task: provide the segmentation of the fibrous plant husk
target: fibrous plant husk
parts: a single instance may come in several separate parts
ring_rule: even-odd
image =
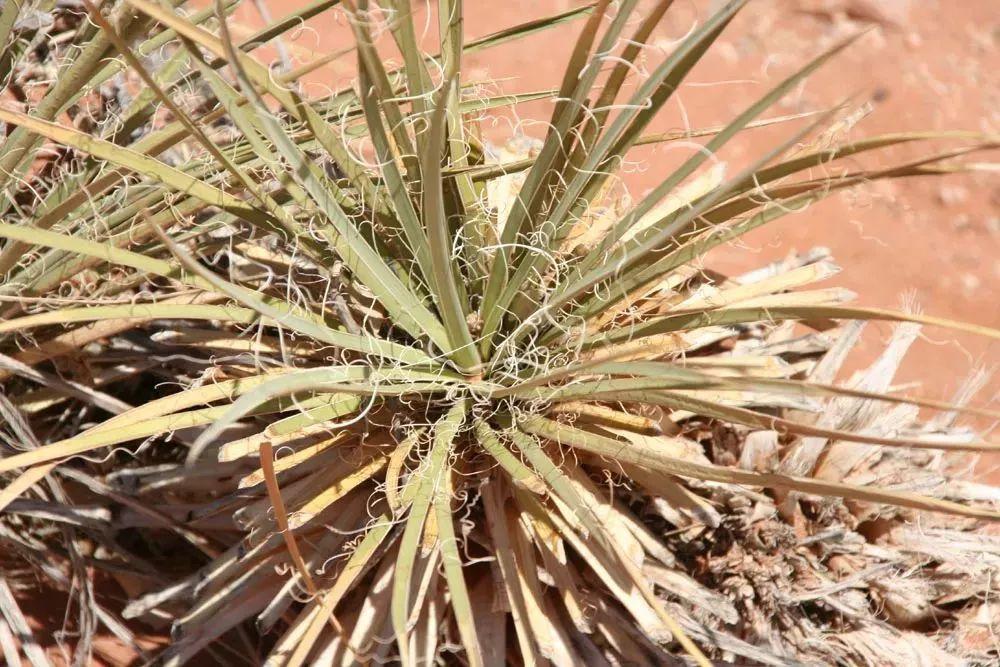
[[[135,628],[170,634],[154,660],[172,666],[197,658],[276,665],[381,663],[532,664],[987,664],[997,660],[991,592],[1000,564],[995,487],[968,482],[971,455],[998,448],[958,422],[962,415],[997,417],[974,400],[985,376],[974,375],[951,402],[917,399],[894,390],[894,372],[923,325],[998,337],[997,331],[902,310],[857,308],[844,290],[814,286],[838,271],[822,248],[741,275],[723,276],[702,261],[711,249],[843,189],[872,181],[987,168],[975,153],[995,146],[995,138],[974,133],[902,133],[839,145],[837,130],[858,120],[850,106],[777,118],[767,110],[850,42],[820,54],[724,127],[650,136],[646,126],[745,2],[725,2],[663,56],[643,46],[672,2],[639,12],[635,1],[597,3],[472,40],[463,36],[461,1],[437,3],[439,52],[419,49],[411,3],[320,0],[237,43],[226,17],[236,2],[188,11],[182,2],[125,1],[103,6],[5,3],[0,15],[10,101],[0,108],[8,132],[1,149],[2,389],[0,648],[45,663],[17,601],[41,579],[73,596],[75,641],[65,643],[77,664],[87,664],[103,632],[136,647]],[[462,77],[462,56],[569,21],[584,24],[560,88],[482,98]],[[270,70],[253,51],[324,11],[345,13],[356,35],[357,85],[318,99],[299,95],[297,83],[328,59]],[[636,145],[702,137],[705,144],[648,195],[632,200],[613,173]],[[546,136],[497,149],[480,136],[477,113],[545,96],[555,100]],[[787,127],[788,137],[738,173],[727,175],[714,157],[732,138],[761,124]],[[866,321],[893,321],[893,337],[875,363],[841,383],[842,368]],[[927,143],[926,157],[867,170],[841,160],[901,143]],[[102,591],[113,583],[128,600],[118,609]]]

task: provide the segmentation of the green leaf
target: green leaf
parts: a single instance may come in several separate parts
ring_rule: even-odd
[[[373,49],[358,50],[362,57],[362,65],[359,69],[359,86],[361,90],[361,99],[367,123],[366,127],[374,145],[395,215],[395,220],[405,235],[411,255],[424,279],[429,282],[434,279],[434,273],[427,236],[411,197],[406,179],[400,169],[385,130],[379,110],[380,97],[368,71],[375,67],[367,61],[373,58],[381,65],[377,55]]]
[[[188,193],[211,205],[218,206],[250,220],[258,220],[263,217],[250,205],[240,199],[168,165],[146,155],[53,123],[40,120],[22,113],[0,107],[0,120],[20,127],[39,136],[126,168],[180,192]]]
[[[230,57],[230,65],[235,73],[244,93],[258,111],[258,120],[266,135],[291,166],[294,173],[319,209],[333,226],[333,233],[327,233],[326,238],[344,262],[373,293],[392,315],[396,324],[416,337],[427,336],[443,349],[448,349],[448,339],[444,328],[438,320],[389,267],[376,250],[369,245],[360,232],[333,198],[326,185],[311,170],[312,162],[292,140],[267,108],[243,69],[243,65],[261,66],[253,61],[238,56],[229,42],[220,42],[209,36],[197,34],[203,45],[210,44],[217,46]],[[312,130],[320,136],[314,122],[324,122],[317,117],[309,122]],[[143,0],[127,0],[142,5],[145,12],[149,8]],[[271,94],[281,99],[278,92],[268,90]]]
[[[247,324],[257,321],[260,316],[252,310],[238,307],[199,304],[153,303],[126,303],[128,304],[62,308],[0,322],[0,333],[8,333],[46,325],[62,325],[81,322],[92,322],[112,320],[130,320],[145,321],[159,319],[221,320],[234,323]]]
[[[883,309],[843,306],[772,306],[743,308],[735,307],[700,311],[660,317],[629,330],[620,330],[595,337],[584,344],[585,349],[625,340],[634,340],[656,334],[714,326],[791,320],[843,319],[903,322],[912,322],[966,332],[994,339],[1000,338],[1000,330],[989,327],[916,313],[909,313]]]
[[[455,83],[452,79],[443,88],[432,117],[427,140],[428,149],[422,157],[423,214],[432,256],[433,282],[436,297],[448,334],[450,345],[447,352],[467,374],[474,375],[480,372],[482,363],[466,322],[466,310],[460,297],[452,254],[452,237],[444,205],[443,186],[439,156],[445,136],[445,117],[447,98]]]
[[[320,316],[306,312],[280,300],[260,296],[255,292],[224,280],[198,264],[162,232],[155,228],[163,242],[188,270],[196,274],[213,289],[234,299],[275,322],[310,336],[316,340],[347,349],[391,359],[404,363],[428,365],[434,363],[427,355],[418,349],[386,341],[367,334],[354,334],[334,329],[326,325]]]
[[[548,135],[518,194],[500,235],[500,244],[493,262],[483,296],[484,332],[480,346],[484,355],[489,355],[494,335],[499,328],[507,306],[517,290],[524,286],[510,281],[510,270],[515,267],[510,245],[516,243],[526,225],[531,225],[525,232],[530,233],[537,222],[537,215],[546,200],[546,192],[555,182],[570,150],[569,143],[573,137],[570,131],[577,118],[585,96],[595,81],[603,63],[603,53],[609,51],[623,28],[634,4],[630,2],[623,3],[598,47],[598,55],[586,62],[602,17],[609,5],[609,0],[601,0],[581,33],[569,62],[559,94],[561,101],[554,110]]]
[[[280,375],[259,384],[243,394],[229,406],[227,411],[199,436],[189,452],[188,463],[192,464],[208,445],[212,442],[226,429],[260,406],[281,397],[304,393],[318,392],[331,394],[354,393],[376,397],[411,394],[446,392],[453,383],[439,374],[397,369],[374,369],[354,365],[350,366],[333,366],[294,371]]]
[[[443,484],[443,478],[450,470],[449,460],[455,438],[465,418],[468,407],[466,401],[460,400],[452,404],[447,413],[436,423],[432,447],[422,470],[411,475],[406,488],[413,487],[413,499],[398,551],[393,581],[391,604],[391,620],[403,665],[412,663],[408,658],[410,652],[409,641],[410,630],[407,623],[410,613],[410,595],[412,583],[411,579],[420,539],[429,510],[437,489]]]
[[[551,251],[558,249],[570,225],[567,217],[572,210],[585,207],[607,177],[607,163],[623,156],[660,109],[665,105],[690,71],[746,2],[738,1],[729,3],[688,36],[642,84],[607,130],[587,153],[582,165],[577,170],[548,220],[553,232],[546,237],[547,248]],[[686,164],[658,188],[661,192],[659,197],[647,196],[628,216],[636,220],[687,176]],[[548,254],[535,252],[515,272],[511,285],[518,285],[532,273],[544,273]],[[767,103],[751,115],[739,119],[716,135],[706,147],[707,151],[715,151],[771,102]],[[514,290],[510,296],[499,301],[500,307],[506,307],[517,296],[514,308],[515,313],[528,314],[527,295]],[[591,193],[580,201],[580,196],[588,185]],[[613,240],[617,229],[606,240]],[[696,153],[703,159],[703,153]]]
[[[459,634],[470,667],[482,667],[484,664],[468,590],[462,570],[462,562],[454,527],[453,513],[451,508],[453,491],[451,481],[452,470],[448,469],[442,474],[433,498],[433,510],[435,514],[444,572],[454,617],[459,630]]]
[[[538,475],[510,452],[486,421],[477,419],[474,425],[477,441],[499,464],[517,485],[521,485],[535,493],[544,493],[547,487]]]
[[[70,438],[0,459],[0,473],[58,460],[62,460],[107,446],[120,444],[151,436],[161,435],[178,430],[211,424],[224,416],[231,406],[219,406],[170,414],[139,421],[126,421],[127,413],[117,416],[120,421],[108,422]],[[283,401],[279,400],[258,406],[248,414],[258,415],[284,411],[300,407],[293,401]]]
[[[576,298],[599,282],[612,278],[615,274],[624,275],[649,253],[665,244],[688,223],[731,194],[746,179],[822,122],[829,114],[825,115],[758,159],[748,168],[675,218],[671,217],[654,224],[614,250],[610,249],[634,223],[647,213],[667,194],[675,188],[758,115],[781,98],[806,77],[853,42],[855,36],[832,47],[780,83],[735,118],[725,129],[714,136],[706,145],[704,151],[697,152],[663,182],[655,188],[615,226],[614,230],[576,266],[557,288],[543,308],[554,310]]]
[[[692,462],[665,455],[652,447],[619,441],[536,416],[522,419],[518,425],[529,433],[600,456],[663,473],[703,480],[772,488],[886,504],[923,510],[996,520],[1000,520],[1000,513],[993,510],[969,506],[912,493],[775,474],[750,472],[738,469]]]

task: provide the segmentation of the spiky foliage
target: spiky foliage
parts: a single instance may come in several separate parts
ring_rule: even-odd
[[[809,288],[834,272],[829,259],[814,253],[732,278],[700,267],[707,251],[840,190],[868,181],[962,171],[961,156],[992,145],[988,136],[910,132],[833,146],[829,131],[842,109],[788,119],[789,136],[727,181],[708,169],[712,155],[747,128],[776,121],[766,110],[849,43],[820,54],[722,128],[679,135],[643,135],[649,123],[745,2],[727,2],[635,81],[635,64],[670,0],[639,16],[635,1],[606,2],[466,41],[460,0],[439,0],[439,53],[419,50],[410,3],[320,0],[236,44],[225,21],[234,1],[184,15],[175,3],[127,0],[96,9],[48,54],[59,70],[28,113],[3,105],[0,117],[11,129],[0,151],[3,218],[3,411],[9,434],[1,462],[4,549],[34,564],[57,586],[85,591],[79,624],[84,655],[98,622],[128,640],[128,631],[95,598],[87,565],[116,575],[132,599],[123,614],[173,628],[162,662],[179,665],[205,649],[221,660],[235,650],[259,661],[250,631],[264,635],[268,665],[351,664],[353,660],[423,664],[667,664],[679,655],[741,659],[770,664],[912,662],[915,653],[988,659],[960,622],[990,611],[976,602],[999,572],[994,538],[970,530],[994,518],[992,489],[952,481],[949,453],[996,449],[953,424],[957,411],[996,416],[985,409],[906,398],[889,392],[892,373],[921,323],[999,336],[995,331],[906,312],[850,307],[839,290]],[[474,98],[462,77],[462,56],[577,18],[584,23],[555,100],[548,132],[534,150],[498,164],[469,118],[474,111],[553,93]],[[357,87],[325,97],[305,99],[294,84],[327,58],[277,75],[251,53],[313,15],[346,11],[356,36]],[[647,195],[627,207],[615,194],[615,170],[635,145],[701,136],[707,143]],[[39,53],[25,47],[52,25],[20,20],[37,9],[6,2],[0,20],[11,89],[23,89]],[[832,383],[860,328],[840,320],[902,322],[884,358],[845,387]],[[933,140],[958,146],[908,163],[864,171],[837,160],[892,145]],[[84,101],[103,93],[93,122],[82,125]],[[944,411],[927,424],[917,419],[919,407]],[[4,613],[17,620],[16,606],[5,584]]]

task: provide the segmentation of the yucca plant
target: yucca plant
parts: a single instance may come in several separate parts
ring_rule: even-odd
[[[0,106],[8,136],[0,149],[3,384],[3,576],[0,605],[7,623],[31,638],[13,596],[25,562],[79,600],[77,662],[85,665],[100,627],[131,643],[131,632],[93,589],[95,571],[114,577],[130,599],[122,614],[173,638],[156,659],[172,666],[204,654],[215,664],[663,664],[717,660],[757,664],[945,664],[996,660],[988,590],[1000,570],[1000,543],[983,527],[998,518],[996,489],[962,480],[969,453],[998,448],[954,423],[962,412],[996,419],[997,412],[970,404],[976,379],[950,404],[893,393],[892,375],[921,324],[997,337],[998,331],[918,314],[847,306],[843,290],[811,287],[836,272],[829,258],[817,251],[731,278],[701,266],[708,251],[838,191],[876,180],[960,172],[985,166],[966,157],[997,144],[976,133],[903,133],[835,144],[850,106],[777,118],[767,110],[852,41],[818,55],[723,127],[665,135],[646,134],[648,125],[746,1],[725,2],[639,78],[635,66],[671,1],[638,13],[636,0],[604,1],[469,41],[463,33],[461,0],[437,2],[439,52],[419,48],[410,1],[319,0],[236,43],[226,22],[237,1],[185,13],[182,1],[126,0],[87,7],[86,20],[48,0],[5,3],[0,18],[6,85],[22,103]],[[574,20],[583,24],[559,89],[481,98],[462,76],[463,56]],[[294,69],[272,70],[252,52],[323,12],[345,12],[357,37],[353,47]],[[498,161],[474,119],[483,110],[543,97],[555,101],[547,133],[515,159]],[[636,145],[700,137],[706,142],[648,194],[631,203],[618,196],[616,170]],[[727,180],[710,168],[713,155],[748,128],[781,123],[788,136]],[[834,381],[865,320],[899,323],[882,358],[844,385]],[[357,86],[315,99],[297,91],[310,72],[345,53],[357,59]],[[863,170],[844,158],[920,141],[944,149],[902,164]]]

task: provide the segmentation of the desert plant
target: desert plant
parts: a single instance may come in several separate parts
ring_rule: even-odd
[[[920,325],[943,326],[997,338],[997,331],[920,314],[846,306],[843,290],[810,288],[835,272],[827,256],[815,252],[732,278],[700,267],[707,251],[838,191],[873,180],[951,173],[980,167],[961,158],[996,144],[976,133],[901,133],[836,145],[827,129],[849,114],[849,106],[789,117],[765,117],[769,108],[852,41],[820,54],[723,127],[672,135],[645,135],[648,125],[746,1],[726,2],[636,82],[634,66],[671,1],[637,16],[635,0],[605,1],[470,41],[463,36],[461,0],[439,0],[439,54],[419,49],[409,1],[320,0],[237,43],[227,29],[232,0],[184,16],[177,2],[126,0],[93,7],[46,56],[30,49],[40,28],[19,18],[55,6],[43,0],[35,9],[8,0],[0,14],[0,35],[12,87],[55,56],[56,74],[26,111],[0,107],[8,135],[0,150],[3,321],[4,442],[1,540],[59,587],[79,590],[83,656],[99,623],[127,640],[130,633],[93,591],[88,567],[114,575],[130,595],[124,616],[171,628],[172,643],[158,660],[177,665],[204,651],[285,665],[367,662],[501,664],[667,664],[684,656],[771,664],[908,662],[920,651],[937,661],[991,658],[962,637],[999,567],[996,540],[977,529],[996,517],[994,489],[954,480],[964,453],[998,448],[954,424],[956,414],[997,415],[968,403],[974,384],[951,404],[891,393],[892,374]],[[482,98],[461,78],[463,55],[579,18],[582,28],[559,89]],[[357,87],[314,100],[295,84],[330,58],[276,73],[251,53],[313,15],[346,11],[356,37]],[[471,118],[484,109],[544,97],[555,98],[548,133],[518,159],[497,163]],[[701,136],[706,143],[648,194],[629,206],[615,193],[615,170],[636,145]],[[745,129],[778,122],[794,130],[726,181],[712,177],[711,157]],[[865,320],[897,322],[894,339],[878,363],[846,386],[833,381]],[[955,146],[906,163],[872,169],[838,167],[841,159],[899,144],[947,141]],[[99,96],[96,115],[82,112],[88,96]],[[18,619],[9,590],[0,607]]]

